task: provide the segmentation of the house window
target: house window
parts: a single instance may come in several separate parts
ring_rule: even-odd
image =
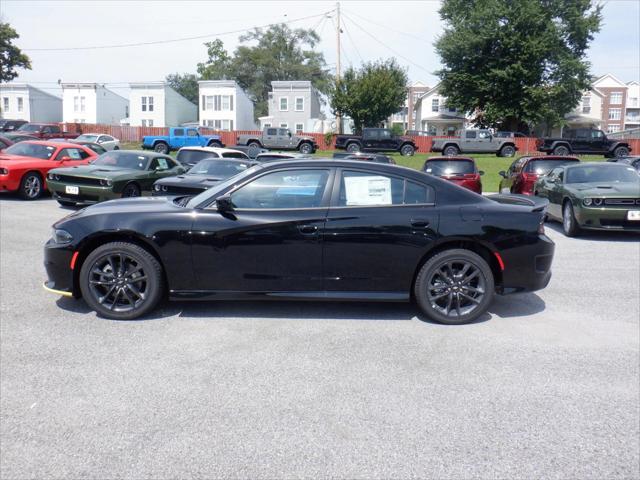
[[[149,98],[148,96],[148,111],[152,112],[153,110],[154,112],[154,97],[150,96]]]
[[[233,110],[233,101],[232,97],[227,95],[223,95],[222,97],[221,95],[221,103],[222,101],[221,110],[224,111],[229,111]]]
[[[304,97],[296,97],[295,102],[295,111],[304,111]]]
[[[17,97],[17,110],[18,112],[22,112],[23,110],[23,98],[21,97]]]
[[[304,125],[301,123],[296,123],[295,127],[296,133],[302,133],[303,131]]]
[[[78,96],[74,96],[74,112],[78,112],[79,110],[79,98]]]
[[[638,97],[630,97],[629,99],[628,106],[631,107],[638,108],[636,107],[640,106]]]
[[[616,125],[618,124],[614,125],[609,125],[608,128],[607,132],[609,133],[613,133],[621,131],[620,130],[620,125]]]
[[[147,122],[146,119],[142,119],[141,121],[141,125],[142,127],[146,127],[147,126]]]
[[[141,109],[144,113],[145,112],[147,111],[147,97],[143,96],[142,98],[141,96]]]
[[[85,112],[86,110],[86,105],[85,100],[86,100],[84,96],[81,96],[80,99],[80,112]]]
[[[264,123],[263,129],[264,128],[268,128],[272,126],[272,124],[270,123]]]
[[[279,110],[282,111],[288,111],[288,97],[280,97],[279,102]]]
[[[615,105],[623,104],[622,103],[622,92],[611,92],[610,97],[610,104]]]
[[[288,128],[288,123],[285,122],[281,122],[279,126],[281,127],[279,128]]]
[[[153,119],[149,119],[147,122],[149,127],[153,127]]]
[[[622,109],[620,108],[610,108],[609,110],[608,119],[611,120],[620,120],[621,118],[621,113]]]
[[[8,111],[9,109],[9,99],[8,97],[4,97],[3,100],[3,109],[4,111]]]
[[[203,97],[204,101],[204,110],[213,110],[214,108],[214,96],[205,96]]]
[[[434,98],[433,100],[432,98],[432,112],[438,112],[439,110],[439,100],[438,98]]]
[[[591,102],[591,97],[590,95],[586,95],[582,97],[582,113],[590,113],[591,111],[590,100]]]

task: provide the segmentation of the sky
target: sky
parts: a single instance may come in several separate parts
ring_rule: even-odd
[[[335,70],[336,54],[335,1],[317,1],[214,1],[179,2],[161,1],[56,1],[0,0],[0,18],[14,27],[21,37],[15,42],[32,59],[32,71],[21,71],[16,81],[26,82],[55,94],[61,95],[57,82],[99,82],[121,95],[128,96],[128,82],[162,80],[169,72],[195,73],[197,63],[206,60],[206,48],[203,43],[218,38],[223,40],[228,51],[232,52],[238,44],[238,32],[278,22],[291,22],[290,27],[313,28],[322,36],[317,49],[323,52],[327,63]],[[401,65],[407,67],[410,81],[421,81],[433,87],[438,81],[433,73],[441,66],[432,44],[443,29],[438,13],[439,0],[419,1],[340,1],[342,16],[342,68],[381,58],[395,57]],[[589,51],[593,75],[611,73],[624,82],[640,79],[640,0],[603,0],[603,24]],[[85,47],[173,40],[186,37],[202,38],[140,46],[78,50]],[[50,51],[37,49],[73,48],[77,50]]]

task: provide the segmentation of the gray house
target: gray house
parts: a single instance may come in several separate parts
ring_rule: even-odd
[[[293,132],[323,132],[324,117],[321,111],[319,93],[312,85],[310,81],[271,81],[272,90],[269,94],[268,105],[269,115],[259,118],[261,128],[272,127],[289,128]]]

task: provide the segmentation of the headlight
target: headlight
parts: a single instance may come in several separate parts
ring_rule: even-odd
[[[113,183],[111,180],[105,179],[101,179],[100,181],[100,185],[109,187],[113,185]]]
[[[154,189],[155,191],[159,191],[161,190],[161,186],[159,185],[154,185]]]
[[[597,199],[593,199],[593,201],[594,205],[598,206],[602,205],[603,201],[603,199],[599,198],[595,198]]]
[[[8,174],[8,170],[5,168],[0,168],[0,175],[6,175]]]
[[[590,206],[592,203],[592,199],[590,198],[586,198],[583,200],[583,204],[586,206]]]
[[[64,230],[60,229],[53,229],[52,232],[52,237],[55,243],[59,244],[63,244],[70,243],[73,239],[72,235],[68,232]]]
[[[166,186],[162,186],[162,191],[166,192],[167,190],[168,192],[168,187]]]
[[[49,173],[48,175],[48,179],[50,180],[54,180],[56,181],[60,180],[60,179],[59,175],[53,173]]]

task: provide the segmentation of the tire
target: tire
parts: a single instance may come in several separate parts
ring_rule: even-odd
[[[80,289],[85,302],[102,317],[118,320],[129,320],[137,318],[152,310],[158,303],[163,293],[162,267],[156,258],[143,248],[135,244],[127,242],[111,242],[98,247],[89,254],[82,265],[79,278]]]
[[[459,154],[460,152],[459,148],[453,145],[450,145],[443,149],[443,155],[448,156],[454,156]]]
[[[566,156],[570,154],[569,148],[565,146],[561,145],[562,146],[555,147],[553,150],[553,154],[559,156]]]
[[[248,155],[251,158],[255,158],[262,147],[261,146],[258,142],[253,141],[247,144],[249,150]]]
[[[359,144],[355,142],[351,142],[353,143],[349,143],[346,148],[347,152],[352,153],[356,153],[361,151],[361,148]]]
[[[39,173],[35,172],[29,172],[23,176],[21,180],[18,192],[20,197],[25,200],[34,200],[38,198],[42,195],[43,191],[43,182],[42,178]]]
[[[120,150],[120,147],[116,145],[117,146],[114,146],[113,150]]]
[[[402,156],[413,156],[415,152],[415,148],[412,145],[406,144],[401,147],[400,152]]]
[[[580,233],[580,228],[576,219],[575,218],[573,207],[570,201],[564,201],[563,208],[562,221],[563,231],[567,237],[577,237]]]
[[[458,325],[472,322],[486,312],[493,298],[495,289],[493,276],[490,266],[482,257],[471,251],[464,249],[451,249],[440,252],[428,259],[417,274],[414,287],[414,295],[419,307],[428,318],[439,323],[454,325]]]
[[[313,152],[313,147],[310,143],[306,142],[304,142],[299,145],[298,150],[301,154],[312,154]]]
[[[222,144],[218,141],[212,141],[206,146],[211,147],[218,148],[222,148]]]
[[[613,154],[615,158],[625,157],[629,155],[629,150],[628,148],[623,146],[619,146],[614,150]]]
[[[500,152],[500,156],[503,157],[512,157],[515,155],[516,151],[515,147],[514,147],[510,145],[506,145],[501,148]]]
[[[74,207],[77,205],[73,202],[65,201],[61,200],[57,200],[60,206],[67,207]]]
[[[169,148],[167,144],[162,142],[158,142],[154,147],[154,151],[158,153],[164,154],[168,154],[169,152]]]
[[[122,195],[121,193],[122,198],[137,197],[141,196],[141,192],[140,188],[137,184],[133,183],[129,183],[123,188]]]

